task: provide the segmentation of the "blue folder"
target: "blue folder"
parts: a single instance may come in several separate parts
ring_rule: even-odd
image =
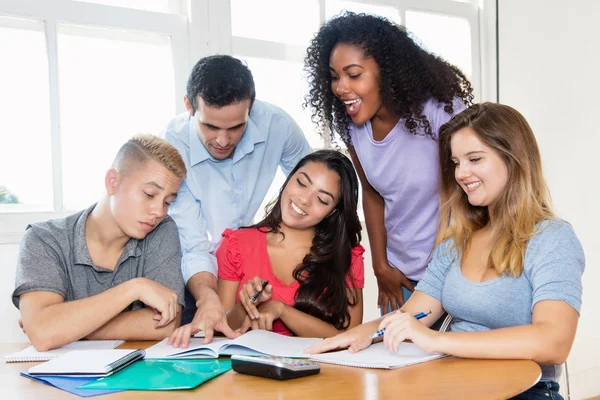
[[[119,392],[124,390],[92,390],[76,389],[80,386],[97,380],[99,378],[87,377],[57,376],[34,376],[30,375],[26,372],[20,372],[21,375],[28,378],[57,388],[82,397],[90,397],[107,394]]]

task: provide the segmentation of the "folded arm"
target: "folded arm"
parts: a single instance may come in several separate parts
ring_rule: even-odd
[[[23,326],[31,342],[38,351],[45,351],[62,346],[85,337],[102,328],[132,303],[137,300],[144,301],[158,310],[161,315],[159,323],[154,319],[151,313],[145,313],[148,318],[148,325],[152,324],[152,328],[164,328],[176,318],[178,314],[177,295],[171,291],[161,286],[163,291],[156,292],[153,287],[159,284],[141,278],[135,278],[96,295],[73,301],[65,302],[63,297],[53,292],[39,291],[28,292],[21,295],[19,302]],[[127,337],[128,332],[115,330],[112,325],[107,327],[113,334],[122,333]],[[128,317],[124,317],[118,321],[120,326],[125,322]],[[145,314],[137,312],[134,318],[141,318]],[[112,336],[121,339],[125,337]]]
[[[86,336],[86,339],[93,340],[107,340],[111,339],[132,340],[161,340],[171,335],[175,329],[179,327],[181,320],[182,306],[178,304],[176,317],[171,322],[164,326],[159,328],[155,328],[157,315],[152,309],[148,308],[140,309],[133,311],[123,312],[95,331]]]

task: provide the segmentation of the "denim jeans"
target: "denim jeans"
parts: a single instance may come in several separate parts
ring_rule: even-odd
[[[186,287],[185,292],[185,301],[186,305],[183,311],[181,322],[181,326],[192,322],[194,316],[197,309],[195,300]]]
[[[540,381],[530,389],[512,398],[514,400],[564,400],[562,396],[559,393],[559,384],[555,382],[549,381]]]

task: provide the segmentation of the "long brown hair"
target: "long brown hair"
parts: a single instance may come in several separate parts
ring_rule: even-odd
[[[442,126],[439,133],[439,155],[441,171],[440,227],[436,241],[436,245],[448,239],[453,239],[455,248],[462,260],[473,232],[484,227],[491,221],[492,237],[492,245],[488,262],[500,275],[507,274],[517,277],[521,275],[527,242],[534,235],[538,223],[553,216],[548,189],[543,176],[540,153],[533,132],[524,117],[517,111],[509,106],[492,103],[474,104]],[[470,128],[484,144],[493,149],[505,162],[508,172],[508,178],[506,186],[496,201],[487,207],[478,207],[470,205],[466,194],[455,179],[455,166],[453,162],[450,143],[453,134],[464,128]]]
[[[337,329],[346,329],[350,324],[349,307],[356,305],[358,301],[355,290],[348,291],[349,287],[346,278],[350,272],[352,261],[352,249],[361,243],[361,226],[357,212],[358,194],[359,187],[356,173],[350,160],[340,152],[326,149],[313,152],[303,157],[289,174],[276,200],[267,206],[267,213],[263,220],[252,226],[269,233],[280,233],[280,226],[282,222],[281,199],[284,190],[297,171],[308,162],[321,163],[340,177],[341,196],[333,212],[315,226],[315,233],[310,251],[294,271],[294,278],[301,284],[296,294],[294,307],[299,310],[332,324]]]

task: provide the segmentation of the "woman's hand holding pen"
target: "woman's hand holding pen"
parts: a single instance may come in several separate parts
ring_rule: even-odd
[[[437,331],[429,328],[420,322],[411,314],[399,311],[395,311],[385,316],[379,325],[378,329],[385,329],[385,333],[383,336],[385,345],[391,352],[397,352],[399,346],[404,340],[409,339],[420,348],[427,352],[432,352],[439,351],[437,348],[438,340],[441,334]]]
[[[260,277],[257,276],[250,280],[242,287],[239,293],[239,301],[242,305],[250,318],[254,320],[260,318],[260,315],[257,309],[257,305],[267,301],[272,297],[272,285],[268,284],[264,285],[265,281]],[[255,301],[251,301],[254,297]]]

